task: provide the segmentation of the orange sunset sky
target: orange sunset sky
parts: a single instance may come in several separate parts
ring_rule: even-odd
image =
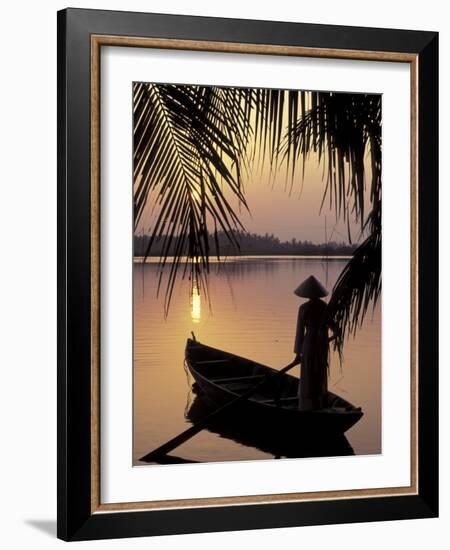
[[[327,229],[327,241],[348,242],[347,224],[340,220],[336,221],[334,210],[330,209],[327,198],[320,213],[320,208],[326,183],[323,174],[323,165],[318,163],[318,157],[311,155],[307,162],[303,182],[300,169],[294,179],[292,190],[290,190],[290,178],[285,177],[285,167],[281,167],[275,177],[271,177],[267,161],[263,168],[254,167],[251,174],[244,176],[244,189],[250,213],[241,207],[240,218],[247,231],[260,234],[273,234],[282,240],[309,240],[315,243],[325,243],[325,224]],[[157,209],[154,196],[150,195],[143,217],[135,233],[151,232],[152,222],[156,217]],[[351,218],[350,228],[353,242],[360,241],[360,225]],[[237,201],[231,197],[231,203],[237,206]],[[231,194],[227,193],[229,199]]]
[[[253,146],[255,150],[254,161],[250,165],[250,171],[242,175],[244,190],[250,213],[241,207],[240,212],[240,219],[248,233],[272,234],[284,241],[294,238],[298,240],[308,240],[314,243],[323,243],[329,241],[348,242],[348,233],[347,222],[341,219],[336,220],[335,210],[330,208],[328,195],[321,211],[320,209],[326,184],[326,169],[316,153],[310,154],[306,160],[304,176],[302,178],[302,159],[298,158],[296,172],[291,186],[291,174],[286,178],[286,164],[281,164],[275,173],[271,173],[269,155],[266,155],[263,164],[259,160],[258,144],[250,145],[249,158],[253,156]],[[136,234],[151,233],[152,223],[156,218],[158,212],[155,190],[149,196],[141,219],[136,229]],[[356,243],[361,241],[361,227],[350,214],[350,229],[352,242]],[[370,152],[366,150],[366,205],[369,205],[370,169]],[[224,194],[232,205],[239,209],[237,200],[224,184]]]

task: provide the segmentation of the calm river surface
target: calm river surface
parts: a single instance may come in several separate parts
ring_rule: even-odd
[[[185,343],[192,330],[201,342],[257,361],[275,368],[282,368],[293,359],[293,347],[298,306],[303,302],[292,292],[306,276],[314,275],[331,289],[348,260],[281,257],[242,257],[228,259],[226,264],[213,264],[210,279],[210,307],[203,296],[191,295],[189,281],[178,282],[172,300],[168,317],[164,320],[164,292],[157,298],[157,264],[134,262],[134,465],[143,464],[139,458],[190,426],[185,414],[194,400],[183,364]],[[381,347],[380,304],[374,312],[370,311],[356,337],[347,341],[342,371],[337,356],[333,356],[330,370],[329,389],[363,409],[364,417],[345,434],[356,455],[381,453]],[[248,460],[274,458],[269,453],[204,430],[174,451],[174,455],[190,460],[201,461]],[[295,367],[292,373],[298,376],[300,367]]]

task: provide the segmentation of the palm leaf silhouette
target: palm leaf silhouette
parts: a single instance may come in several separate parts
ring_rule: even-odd
[[[207,290],[211,236],[222,230],[233,247],[239,251],[239,232],[244,229],[238,216],[239,207],[248,208],[242,183],[242,172],[269,158],[273,174],[283,163],[292,186],[296,184],[299,167],[303,175],[307,157],[313,152],[317,154],[326,174],[322,208],[327,203],[337,217],[348,221],[352,217],[360,223],[361,230],[370,234],[357,250],[335,285],[328,309],[329,320],[336,330],[335,346],[341,353],[345,335],[352,333],[364,317],[371,302],[376,302],[381,288],[381,98],[377,95],[259,89],[134,83],[134,171],[135,223],[139,224],[151,192],[159,209],[153,224],[147,255],[156,241],[163,241],[160,263],[160,276],[168,269],[165,299],[167,311],[179,269],[184,263],[183,276],[188,273],[192,283]],[[371,180],[366,182],[365,156],[369,152]],[[365,186],[370,185],[369,205],[365,204]],[[173,259],[168,266],[169,250],[175,250]]]
[[[298,158],[304,166],[309,154],[314,150],[326,166],[325,187],[322,204],[328,199],[329,207],[334,209],[336,216],[348,221],[351,214],[360,222],[361,230],[367,230],[370,234],[357,249],[336,283],[327,309],[328,323],[335,331],[334,347],[342,354],[345,335],[352,333],[363,320],[371,303],[375,305],[381,291],[381,96],[369,94],[350,94],[311,92],[311,106],[287,132],[279,152],[293,166]],[[369,198],[370,208],[367,216],[365,201],[366,179],[365,156],[369,152],[371,177]]]
[[[150,253],[155,241],[164,240],[160,260],[160,282],[164,273],[168,271],[165,301],[167,311],[183,257],[188,259],[184,264],[183,277],[188,272],[193,284],[206,292],[211,234],[217,240],[217,231],[222,230],[235,250],[239,251],[238,232],[244,229],[237,213],[239,206],[247,207],[243,190],[241,171],[249,166],[249,142],[259,140],[264,154],[269,153],[273,159],[282,139],[284,96],[288,95],[290,104],[296,104],[298,93],[273,90],[136,83],[133,89],[134,123],[134,216],[136,227],[140,221],[151,193],[155,193],[155,201],[159,211],[153,225],[146,256]],[[224,189],[225,185],[238,202],[238,207],[231,204]],[[169,266],[169,250],[176,250]],[[294,123],[294,116],[288,116],[290,123]],[[296,107],[291,114],[297,116]]]
[[[225,196],[222,186],[224,182],[240,203],[246,207],[240,175],[241,155],[249,128],[236,130],[234,106],[222,92],[213,94],[209,88],[135,83],[134,88],[134,182],[135,224],[138,224],[151,191],[156,191],[156,201],[159,207],[147,253],[156,239],[163,239],[163,251],[161,255],[161,275],[166,266],[171,245],[175,251],[173,260],[170,265],[166,294],[166,308],[169,303],[182,258],[186,257],[191,260],[185,264],[185,273],[189,266],[191,279],[206,288],[205,277],[209,269],[209,245],[208,218],[227,235],[230,241],[238,247],[234,229],[243,229],[238,216]]]

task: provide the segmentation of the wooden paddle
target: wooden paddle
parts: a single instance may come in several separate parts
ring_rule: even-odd
[[[263,380],[239,396],[213,412],[200,421],[154,450],[143,456],[140,460],[146,462],[154,462],[160,457],[170,452],[207,427],[212,421],[216,420],[229,411],[237,404],[246,400],[250,397],[267,382],[284,374],[300,363],[298,361],[294,361],[276,373],[274,373],[266,376]]]

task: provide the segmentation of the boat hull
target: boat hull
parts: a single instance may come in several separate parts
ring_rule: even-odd
[[[240,445],[250,447],[271,455],[275,458],[288,458],[346,456],[356,454],[344,434],[327,432],[327,437],[301,437],[293,437],[293,431],[283,424],[281,425],[275,421],[270,421],[269,425],[259,419],[241,411],[235,411],[228,414],[223,418],[209,423],[206,429],[210,432],[226,439],[231,440]],[[218,407],[197,393],[186,412],[186,419],[195,424],[212,413]]]
[[[236,404],[233,408],[233,417],[238,419],[256,432],[261,431],[266,435],[295,437],[295,435],[314,434],[343,434],[364,416],[362,411],[335,394],[329,393],[329,407],[321,410],[307,411],[299,411],[297,399],[298,379],[287,374],[266,383],[251,397]],[[186,348],[186,363],[195,382],[194,389],[198,396],[208,402],[209,406],[217,408],[230,402],[266,377],[275,374],[275,370],[247,359],[199,343],[193,340],[188,340]]]

